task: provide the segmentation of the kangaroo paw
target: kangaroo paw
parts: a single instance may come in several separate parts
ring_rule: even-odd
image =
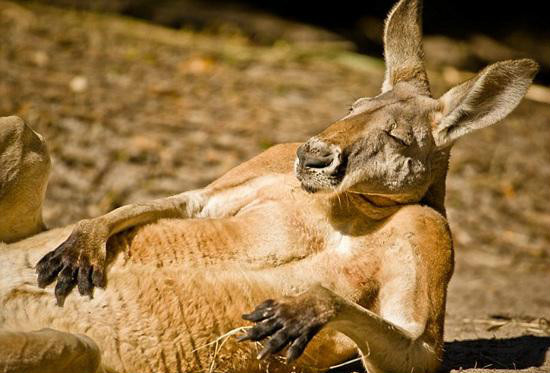
[[[310,341],[330,320],[334,314],[334,309],[331,302],[316,291],[309,291],[298,296],[285,298],[280,301],[268,300],[262,303],[251,313],[242,315],[243,319],[254,322],[254,326],[248,330],[246,334],[240,337],[238,341],[260,341],[269,338],[257,358],[261,359],[271,354],[275,354],[287,347],[286,359],[287,363],[294,361],[302,354]]]
[[[90,219],[78,223],[71,234],[63,243],[40,259],[36,266],[36,271],[38,275],[38,286],[43,288],[56,280],[55,295],[59,306],[63,306],[66,297],[76,285],[80,294],[92,297],[94,286],[105,287],[105,278],[104,273],[105,267],[106,245],[108,235],[104,234],[104,230],[97,226]]]

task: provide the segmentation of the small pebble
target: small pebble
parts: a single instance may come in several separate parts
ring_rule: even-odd
[[[88,86],[88,82],[86,77],[82,76],[76,76],[69,82],[70,89],[74,92],[78,93],[82,92],[86,90]]]

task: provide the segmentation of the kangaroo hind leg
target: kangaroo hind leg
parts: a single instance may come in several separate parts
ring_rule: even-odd
[[[37,233],[45,229],[42,219],[42,206],[50,170],[50,159],[48,150],[44,139],[27,125],[24,121],[17,117],[0,117],[0,209],[2,216],[0,220],[0,242],[8,243],[17,241]]]
[[[93,340],[86,336],[73,334],[50,329],[42,329],[37,331],[27,332],[0,331],[0,371],[4,373],[100,373],[104,372],[100,365],[101,359],[99,347]]]

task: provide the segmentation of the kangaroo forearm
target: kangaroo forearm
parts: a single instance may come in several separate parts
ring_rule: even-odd
[[[376,314],[358,305],[336,295],[338,298],[336,301],[338,311],[334,320],[330,324],[331,327],[348,336],[356,343],[363,353],[367,353],[370,347],[366,341],[372,342],[376,340],[383,340],[399,349],[406,349],[415,341],[408,332],[397,326],[385,320]]]
[[[366,358],[365,364],[372,364],[386,372],[401,372],[413,370],[419,372],[432,372],[437,370],[439,359],[434,349],[420,337],[415,337],[406,330],[386,320],[374,313],[333,293],[335,298],[335,306],[337,310],[335,317],[329,324],[332,328],[344,334],[354,341],[360,351],[362,356]],[[393,350],[397,353],[387,353]]]
[[[256,198],[257,191],[263,186],[274,181],[274,176],[251,178],[250,179],[233,187],[219,190],[212,188],[208,188],[185,192],[174,196],[151,201],[123,206],[93,220],[106,230],[105,235],[110,236],[133,226],[147,223],[164,218],[175,218],[214,217],[218,218],[233,215]]]
[[[164,218],[192,218],[199,212],[203,205],[203,198],[200,192],[196,191],[182,193],[169,197],[146,202],[127,205],[116,209],[96,219],[107,228],[108,237],[133,226],[147,223]]]

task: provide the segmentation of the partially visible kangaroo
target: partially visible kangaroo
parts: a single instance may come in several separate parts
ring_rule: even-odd
[[[42,219],[31,219],[12,234],[0,221],[1,240],[15,241],[0,248],[0,367],[9,372],[96,372],[192,372],[208,370],[214,360],[216,370],[227,372],[262,372],[321,371],[352,357],[358,350],[368,372],[435,372],[441,362],[447,285],[453,272],[453,248],[444,208],[445,184],[450,148],[457,138],[500,121],[518,105],[537,71],[537,63],[527,59],[495,63],[437,99],[432,98],[422,57],[420,0],[401,0],[388,15],[384,36],[387,71],[380,95],[357,100],[349,114],[303,144],[278,145],[237,167],[205,188],[148,203],[124,206],[104,216],[79,222],[73,227],[36,234]],[[24,137],[38,143],[32,150],[41,162],[21,161],[17,166],[21,175],[36,175],[25,179],[26,188],[13,188],[0,196],[0,206],[9,206],[12,216],[39,212],[40,202],[29,213],[26,202],[34,190],[43,191],[49,166],[44,142],[19,120],[10,119],[0,123],[0,140],[12,144],[11,151],[32,152],[16,142]],[[262,345],[228,340],[214,357],[205,345],[242,324],[241,312],[254,309],[243,318],[254,323],[239,340],[261,341]],[[0,148],[2,169],[11,153]],[[286,363],[276,357],[286,347]],[[74,286],[87,298],[70,293]],[[35,285],[35,264],[40,288]],[[57,280],[55,291],[47,285]],[[112,259],[106,267],[107,253]]]

